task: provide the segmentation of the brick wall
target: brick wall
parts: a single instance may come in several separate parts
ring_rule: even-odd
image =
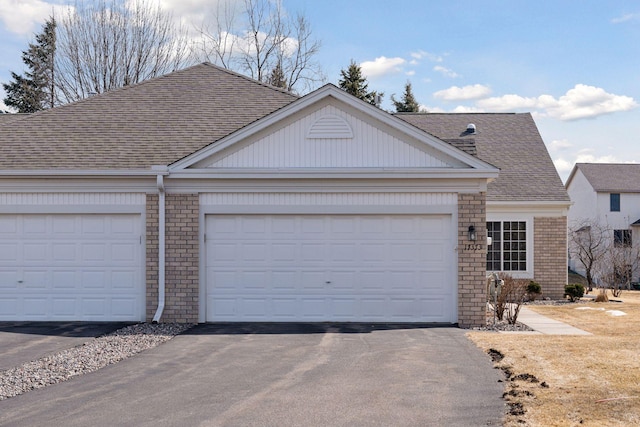
[[[460,327],[484,326],[486,321],[486,220],[486,193],[476,194],[458,194],[458,323]],[[474,242],[469,241],[468,234],[468,229],[471,224],[475,227],[478,239]]]
[[[199,271],[199,199],[197,194],[166,194],[166,250],[165,307],[162,322],[183,322],[194,323],[198,321]]]
[[[199,271],[199,200],[197,194],[166,194],[165,199],[165,307],[161,318],[161,322],[173,322],[194,323],[198,321]],[[158,195],[147,195],[146,253],[147,257],[146,288],[147,308],[146,313],[147,321],[151,321],[156,311],[158,299]]]
[[[563,297],[564,291],[564,287],[567,283],[567,217],[536,217],[534,220],[534,280],[541,285],[544,297],[549,297],[553,299],[559,299]]]
[[[152,194],[146,195],[146,319],[149,323],[153,318],[157,307],[158,297],[158,195]]]

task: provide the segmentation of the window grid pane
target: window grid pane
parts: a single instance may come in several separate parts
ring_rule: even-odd
[[[504,222],[503,241],[502,245],[503,253],[503,271],[524,271],[527,269],[526,260],[526,221],[511,221],[509,222]]]
[[[488,246],[487,251],[487,256],[486,267],[487,271],[501,271],[501,222],[497,222],[487,222],[487,236],[492,238],[492,244]]]

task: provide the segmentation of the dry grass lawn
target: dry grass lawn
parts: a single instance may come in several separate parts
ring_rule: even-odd
[[[499,361],[494,358],[496,367],[504,370],[511,378],[505,381],[505,399],[509,404],[510,412],[505,419],[505,426],[631,426],[640,425],[640,291],[625,291],[619,299],[624,302],[597,303],[584,301],[564,306],[529,306],[534,311],[590,332],[594,336],[563,336],[508,334],[474,331],[467,334],[477,345],[486,351],[494,348],[505,357]],[[610,311],[622,311],[627,315],[615,316]]]

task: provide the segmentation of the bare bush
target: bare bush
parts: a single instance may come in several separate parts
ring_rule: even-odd
[[[500,278],[503,282],[502,286],[497,296],[496,303],[494,308],[498,320],[502,320],[506,319],[509,324],[515,324],[523,303],[528,300],[528,287],[531,281],[527,279],[517,279],[506,273],[501,273]]]

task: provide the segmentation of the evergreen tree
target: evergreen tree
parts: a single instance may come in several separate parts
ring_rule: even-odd
[[[286,77],[285,76],[280,62],[278,62],[269,75],[267,83],[275,87],[284,89],[288,89]]]
[[[410,82],[405,83],[405,90],[400,102],[396,100],[392,94],[391,99],[396,109],[396,112],[420,112],[420,107],[412,92],[412,87]]]
[[[368,84],[365,77],[363,77],[361,67],[352,60],[347,70],[341,70],[341,74],[342,78],[339,81],[339,87],[349,93],[373,105],[377,105],[384,94],[376,92],[377,91],[368,92]]]
[[[5,105],[15,108],[21,113],[31,113],[53,107],[55,102],[54,77],[54,62],[56,39],[55,29],[57,24],[52,16],[44,23],[42,32],[36,35],[35,43],[30,43],[28,49],[22,53],[22,59],[28,70],[22,75],[11,72],[12,80],[9,84],[2,83],[7,96],[4,100]]]

